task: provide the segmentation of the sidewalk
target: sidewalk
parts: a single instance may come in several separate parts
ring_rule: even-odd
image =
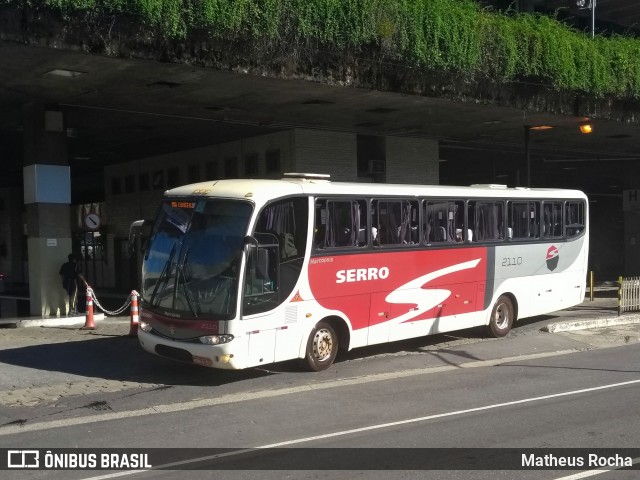
[[[544,331],[554,333],[577,330],[599,328],[640,323],[640,312],[624,312],[618,316],[618,299],[611,297],[597,297],[592,301],[587,298],[579,305],[567,309],[554,312],[546,315],[556,317],[541,329]]]
[[[25,327],[48,327],[83,326],[86,320],[86,313],[80,313],[73,316],[51,316],[47,317],[37,316],[14,316],[0,317],[0,326]],[[122,311],[119,316],[124,316],[129,315],[130,311],[127,302],[130,302],[129,295],[123,293],[95,292],[94,309],[94,322],[100,322],[111,316],[110,311],[115,313]],[[28,300],[28,297],[20,297],[21,300]],[[123,312],[122,310],[122,306],[124,302],[125,308]]]

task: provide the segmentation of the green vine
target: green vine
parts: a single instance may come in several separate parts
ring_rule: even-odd
[[[100,11],[115,15],[126,15],[156,29],[159,35],[168,39],[186,39],[192,31],[207,31],[212,38],[286,44],[313,41],[327,49],[356,51],[374,46],[379,48],[384,58],[413,67],[454,73],[469,81],[482,78],[503,82],[525,79],[548,84],[559,90],[583,91],[592,95],[640,98],[640,39],[620,36],[591,38],[548,16],[525,14],[504,14],[484,9],[472,0],[0,0],[0,5],[55,9],[66,19],[84,11]]]

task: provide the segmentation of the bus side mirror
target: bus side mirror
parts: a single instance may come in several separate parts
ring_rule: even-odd
[[[259,243],[257,239],[254,237],[250,235],[248,235],[244,237],[243,242],[244,245],[253,245],[256,247],[258,247]]]

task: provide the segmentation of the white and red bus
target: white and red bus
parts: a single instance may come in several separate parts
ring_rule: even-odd
[[[149,238],[143,261],[139,341],[146,351],[175,360],[221,369],[239,369],[299,358],[309,369],[317,371],[330,367],[339,349],[348,349],[485,325],[494,337],[507,335],[515,320],[563,309],[584,301],[589,241],[587,196],[577,190],[508,188],[500,185],[476,185],[468,187],[428,186],[332,182],[320,175],[286,174],[283,180],[219,180],[178,187],[166,192]]]

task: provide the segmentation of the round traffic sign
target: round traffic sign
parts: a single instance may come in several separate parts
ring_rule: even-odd
[[[84,223],[86,228],[90,230],[96,230],[100,227],[101,221],[100,223],[100,218],[97,214],[93,213],[90,213],[85,216]]]

